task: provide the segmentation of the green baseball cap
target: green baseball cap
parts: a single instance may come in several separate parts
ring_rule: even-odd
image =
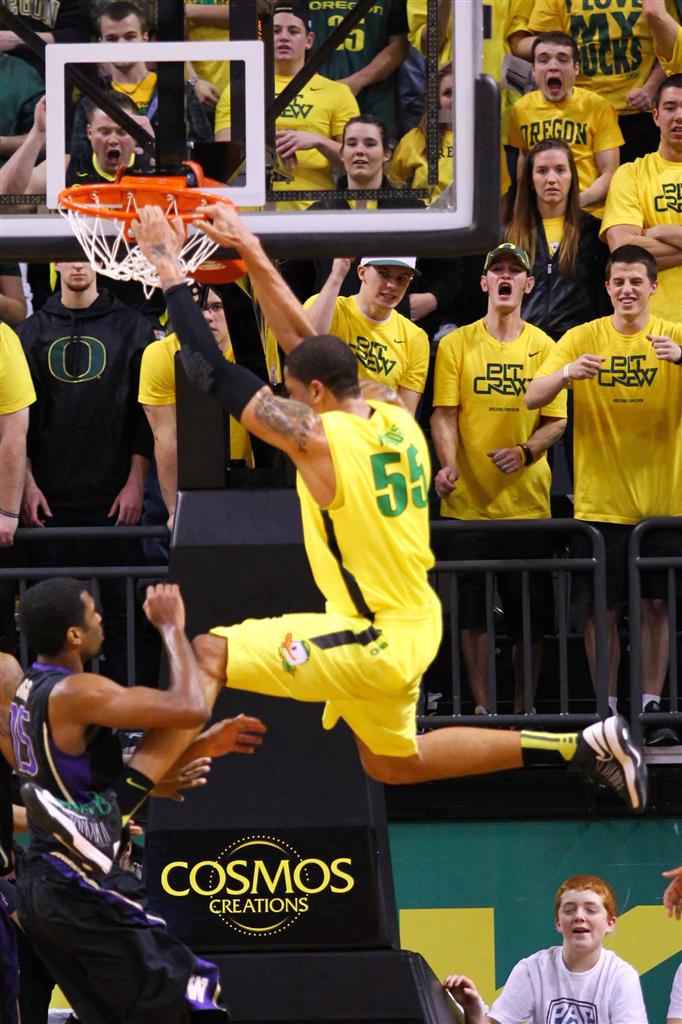
[[[487,254],[484,265],[484,272],[487,271],[498,255],[507,254],[511,255],[517,259],[527,273],[531,274],[531,266],[529,257],[525,250],[517,246],[510,242],[504,242],[497,246]]]

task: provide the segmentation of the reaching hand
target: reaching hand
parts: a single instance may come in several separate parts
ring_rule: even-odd
[[[253,754],[256,748],[262,744],[262,737],[268,728],[257,718],[241,714],[234,718],[230,718],[222,720],[205,730],[198,739],[201,743],[202,750],[212,757],[222,756],[231,753]]]
[[[442,467],[437,473],[434,480],[434,484],[437,496],[441,498],[446,498],[454,489],[459,475],[456,465]]]
[[[679,921],[682,917],[682,866],[662,873],[664,877],[672,879],[663,894],[663,903],[667,911],[668,917],[674,916]]]
[[[605,361],[605,357],[592,354],[584,354],[571,363],[567,364],[568,368],[567,375],[568,380],[577,380],[590,379],[595,377],[601,368],[601,364]]]
[[[209,757],[201,757],[190,762],[176,771],[171,770],[170,774],[158,782],[152,792],[152,796],[171,799],[177,802],[183,802],[185,798],[179,791],[193,789],[205,785],[211,768],[211,761]]]
[[[668,336],[651,335],[645,335],[651,342],[657,357],[662,360],[677,363],[682,359],[682,347]]]
[[[143,609],[149,621],[160,631],[167,626],[175,626],[183,631],[185,627],[185,610],[180,590],[177,584],[157,584],[148,587]]]
[[[246,255],[257,243],[257,239],[247,228],[236,209],[231,203],[223,202],[218,202],[200,207],[202,218],[196,222],[196,226],[221,246],[234,249],[242,256]]]
[[[151,264],[155,266],[164,259],[176,257],[185,241],[185,230],[182,220],[178,217],[168,220],[161,209],[155,206],[142,206],[138,212],[138,218],[132,221],[130,230],[144,256]]]

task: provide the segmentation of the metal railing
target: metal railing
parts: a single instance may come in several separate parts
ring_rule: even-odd
[[[639,523],[634,529],[629,539],[628,558],[630,663],[630,693],[634,719],[641,706],[642,682],[644,673],[643,654],[642,590],[642,572],[654,570],[666,571],[666,595],[668,634],[668,668],[670,712],[646,713],[647,725],[660,726],[682,721],[682,711],[679,706],[678,630],[678,606],[676,582],[676,572],[682,569],[682,555],[650,556],[642,555],[642,541],[650,534],[661,530],[679,533],[682,542],[682,517],[656,517]]]
[[[142,563],[137,565],[93,565],[0,567],[0,580],[16,581],[18,585],[20,599],[26,591],[28,583],[52,577],[72,577],[85,580],[95,601],[99,605],[99,581],[106,579],[125,579],[126,653],[127,678],[130,683],[135,678],[136,642],[135,606],[135,582],[140,579],[157,579],[168,575],[168,565]],[[38,543],[59,540],[68,540],[76,545],[79,541],[108,540],[123,541],[168,538],[168,530],[161,526],[117,526],[113,527],[74,527],[20,528],[15,535],[16,542]],[[27,664],[29,653],[25,638],[20,634],[20,660],[23,665]],[[99,671],[99,657],[92,661],[93,672]]]
[[[524,708],[523,718],[538,726],[579,725],[606,716],[608,709],[608,648],[605,551],[603,537],[594,527],[574,519],[546,520],[460,521],[438,521],[431,524],[432,535],[475,533],[505,534],[571,536],[581,535],[587,540],[591,553],[586,557],[556,557],[471,560],[459,559],[437,561],[433,570],[436,586],[443,598],[442,577],[446,577],[446,596],[443,602],[445,631],[448,639],[451,663],[450,693],[454,715],[418,716],[420,726],[439,727],[453,724],[453,716],[462,724],[491,725],[518,725],[521,715],[496,714],[497,700],[497,683],[496,634],[494,610],[495,576],[501,573],[521,573],[521,581]],[[484,574],[486,591],[487,680],[493,714],[485,717],[461,714],[463,683],[461,665],[460,614],[457,576],[463,574]],[[559,712],[552,714],[530,714],[533,700],[530,573],[548,574],[553,578],[556,601],[556,636],[558,643]],[[570,588],[571,577],[578,572],[591,573],[595,630],[596,713],[574,712],[570,707],[568,655]]]

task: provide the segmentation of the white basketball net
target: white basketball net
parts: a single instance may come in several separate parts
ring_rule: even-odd
[[[91,266],[98,272],[116,280],[137,280],[142,283],[145,297],[149,298],[153,291],[160,283],[156,269],[149,263],[133,239],[128,238],[126,232],[126,219],[116,220],[99,215],[98,209],[112,209],[99,202],[99,197],[93,192],[91,206],[81,210],[76,210],[60,205],[58,210],[69,222]],[[218,244],[200,231],[195,231],[187,237],[178,256],[183,273],[191,274],[218,249]],[[165,194],[164,216],[171,218],[178,215],[178,210],[175,195]],[[138,207],[135,194],[131,190],[126,197],[126,205],[121,206],[122,212],[137,211]]]

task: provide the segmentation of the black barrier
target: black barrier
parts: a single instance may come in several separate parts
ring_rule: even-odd
[[[604,718],[608,712],[608,652],[605,554],[603,537],[595,528],[577,519],[547,520],[463,521],[438,521],[431,524],[434,547],[442,554],[449,539],[469,533],[497,535],[501,533],[521,536],[582,536],[592,550],[588,557],[574,557],[564,553],[561,557],[464,560],[438,560],[433,569],[434,584],[442,599],[451,666],[450,691],[453,713],[458,724],[493,725],[519,725],[519,715],[497,715],[497,669],[494,606],[496,573],[521,573],[523,670],[525,719],[538,726],[562,726],[568,723],[579,725],[595,719],[595,714],[574,713],[569,710],[568,643],[569,583],[575,573],[590,573],[592,577],[592,596],[595,622],[596,700],[597,716]],[[462,573],[484,575],[486,590],[487,669],[492,716],[462,715],[462,689],[458,578]],[[531,714],[532,697],[530,573],[550,575],[554,578],[556,599],[556,631],[558,642],[559,705],[558,714]],[[450,715],[430,715],[419,717],[419,726],[437,727],[453,725]]]
[[[35,582],[52,577],[75,577],[87,582],[95,603],[99,605],[99,581],[106,579],[125,579],[126,656],[127,677],[130,682],[135,676],[136,635],[135,620],[135,581],[142,579],[162,579],[168,577],[167,565],[147,564],[134,565],[20,566],[0,567],[0,581],[5,580],[17,583],[20,598],[26,592],[28,582]],[[76,545],[81,541],[113,540],[123,542],[137,540],[168,539],[168,530],[163,526],[113,526],[109,527],[71,527],[19,528],[15,535],[15,544],[48,542],[61,539],[70,541]],[[21,664],[26,665],[28,661],[28,649],[24,636],[19,636],[19,652]],[[98,672],[100,668],[100,658],[95,658],[92,662],[93,671]]]
[[[678,632],[678,609],[676,575],[682,568],[682,555],[646,556],[642,554],[642,544],[647,536],[662,531],[679,534],[682,541],[682,517],[656,517],[637,524],[633,530],[629,540],[628,558],[630,665],[630,691],[633,723],[638,717],[641,722],[646,718],[647,725],[660,726],[682,723],[682,712],[679,707]],[[668,668],[670,711],[664,712],[648,713],[644,716],[638,713],[641,706],[643,666],[642,619],[642,584],[641,573],[653,570],[663,570],[666,574],[668,637]]]

